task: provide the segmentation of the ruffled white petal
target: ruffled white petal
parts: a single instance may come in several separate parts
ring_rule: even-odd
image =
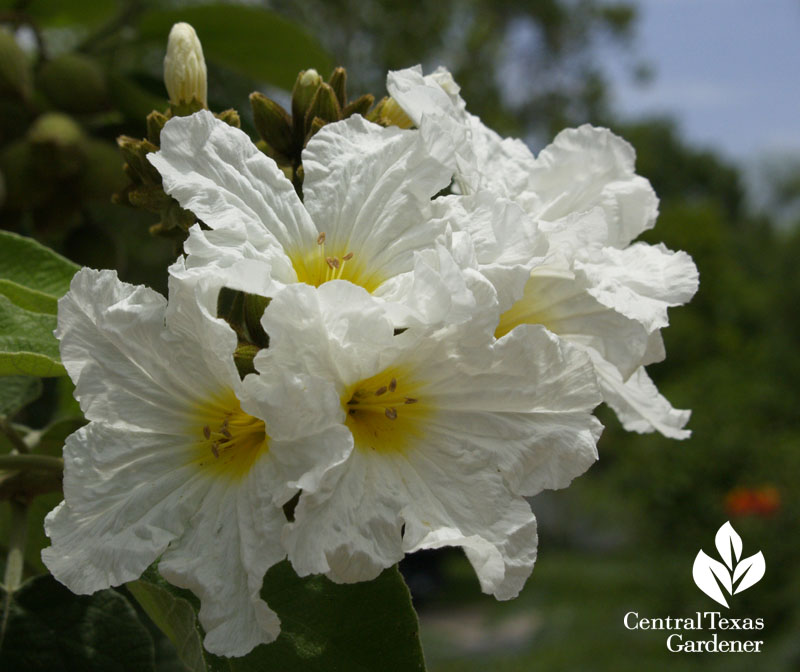
[[[323,572],[338,582],[369,580],[413,549],[449,545],[464,546],[485,590],[505,599],[518,593],[535,560],[536,536],[534,518],[520,494],[531,494],[545,487],[562,487],[594,462],[600,426],[590,413],[600,399],[589,357],[540,327],[522,327],[495,345],[470,343],[469,347],[454,330],[422,330],[412,327],[399,336],[392,335],[386,323],[385,308],[376,298],[343,283],[328,283],[317,290],[301,286],[285,288],[266,309],[263,323],[278,330],[274,346],[256,361],[260,368],[272,360],[328,378],[342,394],[351,386],[390,367],[398,367],[397,390],[408,385],[418,404],[412,431],[399,420],[397,432],[413,432],[385,445],[355,445],[347,458],[324,472],[311,493],[304,491],[283,539],[291,561],[300,574]],[[392,426],[381,429],[394,436]],[[395,418],[405,413],[398,405]]]
[[[371,579],[403,557],[404,553],[426,548],[462,546],[476,570],[483,590],[503,600],[516,596],[532,570],[536,555],[537,542],[535,520],[526,502],[511,495],[499,476],[482,457],[451,443],[424,447],[406,456],[354,452],[348,461],[330,473],[321,490],[313,496],[302,496],[295,513],[295,522],[288,527],[284,538],[294,567],[301,574],[324,572],[335,581],[345,583]]]
[[[77,593],[86,594],[136,579],[166,549],[168,544],[182,534],[200,496],[201,486],[196,468],[192,463],[192,448],[184,437],[125,428],[114,428],[94,421],[68,437],[64,449],[65,466],[64,483],[65,500],[46,517],[45,530],[53,545],[42,551],[42,559],[55,578]]]
[[[552,266],[541,266],[534,269],[526,283],[523,295],[500,320],[499,333],[504,334],[518,324],[541,324],[560,337],[574,344],[594,349],[619,369],[625,378],[642,365],[650,343],[650,337],[647,331],[640,323],[625,316],[598,301],[591,293],[591,287],[584,277],[575,275],[562,267]]]
[[[449,184],[451,172],[445,165],[431,156],[419,132],[376,126],[357,115],[347,120],[328,125],[315,135],[303,153],[304,181],[303,185],[304,201],[319,231],[326,234],[325,245],[344,254],[351,251],[355,254],[354,263],[364,263],[370,271],[385,279],[411,269],[414,251],[431,246],[442,230],[429,222],[426,210],[431,197]]]
[[[650,332],[668,325],[667,307],[680,305],[688,301],[697,290],[699,280],[697,270],[690,256],[683,251],[673,252],[661,244],[653,246],[641,242],[622,250],[607,248],[590,255],[588,260],[576,260],[575,267],[584,274],[591,286],[588,291],[601,303],[640,323]]]
[[[616,413],[626,430],[642,433],[657,431],[667,437],[675,439],[688,439],[691,435],[691,431],[684,428],[691,416],[691,410],[674,409],[666,398],[661,395],[643,367],[636,370],[625,382],[616,368],[590,352],[593,357],[604,399]]]
[[[533,170],[529,172],[527,190],[538,199],[538,206],[527,210],[541,220],[555,221],[576,212],[587,211],[599,206],[603,209],[609,228],[607,244],[617,247],[625,246],[643,231],[653,227],[658,213],[658,200],[649,182],[634,173],[635,152],[631,145],[606,129],[584,125],[576,129],[567,129],[558,134],[553,143],[540,152]]]
[[[414,253],[414,262],[412,271],[395,276],[382,285],[375,294],[386,302],[386,308],[394,325],[406,328],[414,324],[457,329],[485,343],[486,335],[493,332],[501,310],[496,291],[491,282],[478,268],[468,235],[447,231],[431,248]]]
[[[436,399],[437,413],[430,421],[428,440],[433,443],[455,442],[483,454],[491,454],[514,494],[532,496],[545,489],[564,488],[597,460],[596,444],[603,427],[590,413],[601,400],[592,365],[585,354],[539,326],[524,325],[514,330],[496,343],[490,356],[477,350],[464,350],[456,366],[431,350],[417,354],[420,370],[424,369],[429,381],[424,393]]]
[[[166,301],[161,295],[144,287],[119,282],[114,272],[83,269],[73,277],[70,292],[60,300],[56,334],[60,341],[61,358],[76,386],[76,395],[87,418],[122,428],[145,428],[170,434],[176,434],[176,420],[185,419],[194,402],[206,398],[232,382],[219,367],[197,366],[204,359],[194,343],[189,343],[165,329]],[[226,337],[215,347],[219,353],[228,347],[231,355],[235,346],[235,338]]]
[[[374,579],[384,569],[401,560],[404,554],[401,535],[402,521],[398,514],[406,497],[391,460],[353,450],[347,461],[328,472],[316,492],[302,495],[295,511],[295,521],[286,527],[283,539],[290,560],[296,572],[302,576],[314,573],[324,573],[337,582],[349,583]]]
[[[259,353],[253,361],[258,371],[267,371],[266,360],[272,360],[287,368],[331,381],[358,380],[369,376],[390,362],[397,348],[393,325],[382,303],[369,295],[364,289],[344,281],[331,281],[316,289],[304,284],[288,286],[273,298],[262,319],[262,325],[270,337],[270,348]]]
[[[336,388],[330,381],[287,370],[278,357],[263,356],[258,359],[259,375],[251,374],[245,378],[243,387],[246,398],[242,405],[243,411],[264,419],[270,435],[269,481],[273,501],[281,506],[299,491],[314,492],[325,471],[346,459],[352,448],[352,438],[342,423],[344,414]]]
[[[291,185],[272,159],[260,152],[245,133],[217,119],[208,111],[201,111],[188,117],[175,117],[166,124],[161,135],[161,150],[147,157],[161,174],[165,191],[213,229],[244,230],[250,244],[262,251],[274,246],[285,250],[312,244],[317,233],[307,213]],[[292,282],[292,277],[279,277],[282,282]]]
[[[271,479],[264,477],[269,465],[257,464],[241,482],[233,483],[222,478],[211,482],[182,536],[171,544],[159,563],[159,571],[169,582],[192,591],[201,601],[199,620],[206,632],[204,646],[212,653],[229,656],[243,656],[258,644],[273,642],[280,632],[280,622],[277,616],[259,596],[266,570],[284,557],[284,551],[279,542],[281,530],[285,522],[282,510],[272,504]]]

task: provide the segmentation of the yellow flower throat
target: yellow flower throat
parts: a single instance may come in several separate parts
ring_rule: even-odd
[[[307,251],[301,251],[288,254],[297,275],[298,281],[317,287],[328,281],[340,279],[349,281],[364,288],[371,293],[384,282],[386,278],[368,267],[364,255],[357,255],[352,251],[336,246],[326,248],[326,233],[319,233],[314,249]]]
[[[424,423],[431,414],[430,401],[418,396],[421,385],[410,380],[407,372],[399,367],[392,367],[376,375],[349,386],[341,397],[341,402],[346,414],[345,423],[353,435],[355,448],[363,451],[404,452],[424,438]]]
[[[198,409],[198,422],[194,431],[198,437],[198,456],[196,460],[198,466],[213,470],[219,474],[238,479],[243,477],[251,470],[258,457],[269,450],[269,439],[264,422],[242,411],[239,401],[231,389],[218,398]]]

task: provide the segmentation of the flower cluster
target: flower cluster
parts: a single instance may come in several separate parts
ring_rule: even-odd
[[[282,170],[243,133],[204,110],[165,123],[160,151],[147,156],[161,176],[165,190],[204,224],[192,226],[181,257],[170,269],[169,300],[149,289],[121,283],[112,271],[81,270],[60,305],[58,331],[63,359],[89,424],[70,437],[65,448],[65,500],[48,516],[45,527],[53,545],[42,554],[53,574],[75,592],[86,593],[135,579],[154,561],[165,579],[198,595],[208,651],[236,657],[277,636],[280,622],[259,594],[266,569],[287,557],[299,575],[322,573],[338,582],[368,581],[415,550],[460,545],[474,568],[483,590],[503,600],[516,597],[532,570],[537,550],[536,520],[526,499],[544,489],[564,488],[594,462],[601,426],[591,412],[604,399],[630,429],[683,438],[688,412],[673,410],[646,375],[644,366],[664,357],[659,330],[667,324],[667,308],[687,301],[697,288],[697,273],[687,254],[631,241],[655,222],[658,202],[648,182],[634,173],[632,148],[608,131],[587,126],[561,133],[536,159],[520,141],[501,139],[468,112],[449,73],[411,69],[389,74],[389,92],[414,128],[375,125],[358,115],[321,127],[303,149],[302,199]],[[261,298],[254,321],[265,337],[245,377],[234,363],[243,337],[219,312],[222,294]]]

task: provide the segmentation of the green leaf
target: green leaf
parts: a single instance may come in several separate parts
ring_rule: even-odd
[[[388,569],[373,581],[341,586],[320,575],[303,578],[297,576],[287,560],[269,569],[260,594],[281,619],[281,634],[273,644],[257,646],[249,655],[238,658],[226,658],[215,656],[203,650],[207,667],[190,668],[210,672],[376,672],[425,672],[425,665],[418,634],[418,622],[407,587],[396,567]],[[191,593],[169,584],[151,567],[138,583],[151,584],[197,610],[200,604]],[[159,611],[157,619],[171,621],[162,629],[168,636],[170,630],[188,635],[190,630],[185,609],[169,611],[168,607]],[[174,615],[166,620],[166,612]]]
[[[141,19],[140,30],[142,39],[155,41],[165,49],[169,31],[173,24],[182,21],[190,23],[195,29],[201,41],[206,58],[258,80],[289,90],[295,81],[298,71],[312,67],[324,72],[331,69],[331,59],[320,45],[298,26],[269,11],[255,7],[226,4],[218,4],[149,12]]]
[[[173,594],[169,589],[146,580],[142,579],[127,584],[127,588],[150,618],[174,645],[180,659],[190,672],[206,672],[207,668],[204,657],[201,634],[196,621],[195,611],[189,602]]]
[[[80,267],[72,262],[32,239],[9,232],[0,231],[0,293],[17,305],[30,311],[56,315],[58,299],[68,291],[71,279]]]
[[[152,639],[132,607],[123,596],[112,590],[103,590],[91,595],[76,596],[50,576],[42,576],[29,581],[12,595],[8,621],[0,653],[0,669],[30,672],[154,672],[154,653]]]
[[[42,388],[41,379],[27,376],[10,376],[4,378],[0,383],[0,416],[12,417],[18,411],[28,404],[36,400],[42,394]]]
[[[42,377],[66,376],[66,371],[60,362],[58,342],[53,334],[56,324],[56,316],[28,311],[14,304],[6,296],[0,296],[0,376],[11,376],[22,375]]]
[[[34,0],[26,5],[25,10],[42,25],[49,27],[65,27],[80,24],[87,26],[95,26],[108,19],[112,16],[117,8],[117,2],[113,0],[71,0],[67,3],[57,2],[50,0]]]

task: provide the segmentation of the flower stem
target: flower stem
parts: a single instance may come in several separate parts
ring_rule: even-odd
[[[10,533],[4,578],[5,597],[3,606],[2,621],[0,625],[0,648],[5,637],[13,594],[22,583],[24,564],[24,555],[27,533],[27,525],[28,503],[12,499],[9,503],[11,510],[11,518]]]
[[[19,453],[29,453],[29,448],[25,441],[8,421],[6,417],[0,417],[0,432],[6,435],[10,442],[12,443]]]
[[[63,471],[63,459],[61,458],[44,455],[28,454],[0,455],[0,470],[27,470],[34,469],[54,471]]]

